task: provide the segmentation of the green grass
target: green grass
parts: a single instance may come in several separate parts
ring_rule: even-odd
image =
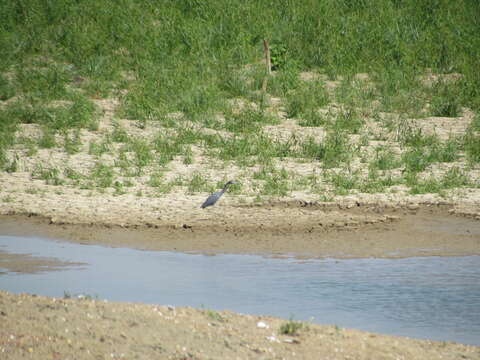
[[[318,81],[308,82],[303,84],[296,89],[288,93],[286,98],[287,102],[286,107],[287,113],[289,117],[303,117],[304,115],[313,116],[314,111],[328,104],[329,100],[329,96],[325,89],[324,84]]]
[[[128,134],[125,129],[124,129],[116,122],[114,122],[113,125],[114,128],[112,132],[110,137],[113,142],[120,143],[124,143],[128,142],[129,138]]]
[[[374,73],[373,80],[376,88],[375,91],[381,104],[381,110],[388,112],[394,112],[407,115],[411,117],[418,117],[418,115],[426,104],[426,94],[427,90],[422,84],[418,77],[419,73],[418,70],[414,64],[408,67],[398,65],[382,69]]]
[[[360,179],[356,173],[345,173],[343,171],[339,172],[330,172],[326,173],[324,177],[325,177],[326,181],[334,186],[334,191],[336,195],[345,195],[349,194],[350,190],[354,189],[359,187],[359,183]]]
[[[279,122],[278,119],[262,110],[254,107],[247,107],[238,112],[231,112],[226,114],[225,121],[225,130],[235,133],[241,134],[242,133],[252,133],[261,131],[262,127],[269,124],[276,124]]]
[[[27,93],[31,96],[46,102],[47,101],[63,99],[69,99],[72,94],[67,88],[67,86],[72,80],[72,73],[67,66],[63,66],[52,62],[46,62],[36,61],[32,63],[25,63],[17,69],[16,76],[16,85],[21,93]]]
[[[464,0],[454,4],[409,0],[401,3],[382,0],[367,3],[346,1],[296,2],[272,4],[266,1],[251,2],[208,0],[200,2],[182,1],[174,3],[143,3],[127,0],[119,4],[103,1],[97,3],[68,1],[47,3],[37,0],[31,0],[19,5],[5,4],[2,9],[1,28],[3,35],[0,41],[7,56],[2,57],[1,68],[5,69],[21,61],[23,65],[17,69],[16,79],[11,87],[50,98],[68,97],[67,84],[77,77],[87,78],[79,86],[88,90],[89,94],[106,96],[118,86],[133,85],[136,90],[128,94],[125,111],[135,118],[153,118],[173,108],[194,116],[204,116],[222,107],[221,94],[236,96],[245,94],[246,90],[240,81],[225,75],[230,68],[248,64],[261,57],[263,37],[271,40],[274,66],[279,72],[290,71],[288,66],[299,68],[323,68],[329,75],[372,71],[396,74],[412,74],[420,68],[430,68],[436,72],[459,71],[467,77],[463,89],[462,102],[478,104],[478,92],[473,91],[479,80],[474,69],[478,62],[478,40],[475,36],[478,4]],[[133,71],[133,78],[125,82],[121,71]],[[323,14],[320,22],[317,14]]]
[[[374,158],[370,163],[370,167],[375,169],[382,170],[389,170],[394,169],[400,167],[401,163],[392,150],[384,146],[380,146],[375,149],[375,154]]]
[[[47,127],[43,127],[42,130],[42,135],[38,141],[38,144],[40,148],[50,149],[56,147],[57,143],[56,144],[55,131]]]
[[[467,154],[468,159],[473,163],[480,163],[480,134],[475,134],[469,131],[465,137],[465,150]]]
[[[279,170],[276,169],[272,166],[265,166],[258,171],[253,173],[253,179],[261,181],[259,185],[261,195],[274,196],[279,197],[286,196],[290,193],[291,187],[290,180],[289,182],[290,177],[289,173],[283,168]]]
[[[455,117],[460,115],[460,111],[462,103],[460,96],[459,98],[460,89],[456,82],[438,81],[432,86],[432,98],[430,103],[431,107],[430,110],[433,116],[450,117]]]
[[[205,310],[205,313],[208,318],[213,321],[221,322],[225,322],[226,320],[221,315],[221,314],[215,311],[211,310]]]
[[[289,93],[296,90],[301,86],[306,86],[299,80],[299,67],[295,64],[287,63],[277,70],[274,76],[271,76],[268,81],[268,92],[275,96],[284,97],[288,96]]]
[[[403,180],[399,177],[396,177],[391,174],[387,173],[383,173],[374,168],[370,168],[367,177],[361,183],[359,187],[359,192],[370,193],[382,193],[386,191],[390,187],[401,184]]]
[[[360,130],[364,124],[364,122],[362,118],[357,112],[354,108],[346,108],[341,111],[335,118],[331,126],[335,132],[339,132],[344,131],[350,134],[359,134]]]
[[[480,185],[472,183],[466,174],[462,170],[457,167],[452,167],[440,178],[433,176],[423,179],[419,179],[413,174],[407,174],[406,179],[407,184],[410,186],[410,193],[414,194],[435,193],[439,193],[444,190],[456,188],[468,187],[477,187]]]
[[[78,129],[75,130],[72,135],[68,134],[64,134],[64,148],[66,153],[71,155],[79,152],[81,149],[82,144],[81,137],[80,133]]]
[[[402,155],[402,159],[408,171],[419,172],[423,171],[431,164],[439,162],[453,162],[459,158],[459,152],[462,144],[455,138],[451,138],[446,141],[442,142],[435,136],[423,136],[420,131],[413,136],[406,140],[405,144],[407,144],[408,148]]]
[[[301,322],[295,321],[291,319],[291,320],[282,324],[279,329],[279,334],[284,335],[288,335],[293,336],[298,335],[298,331],[304,328],[304,324]]]
[[[89,148],[88,153],[97,157],[100,157],[102,154],[107,153],[110,151],[110,145],[108,142],[108,138],[103,141],[99,142],[95,141],[91,141],[89,144]]]
[[[101,188],[107,188],[113,185],[115,175],[113,167],[102,163],[98,162],[91,171],[90,177],[93,181],[95,185]]]
[[[467,130],[465,135],[463,139],[463,143],[466,154],[468,159],[472,164],[476,164],[480,163],[480,114],[476,114]]]
[[[209,184],[208,180],[198,172],[195,172],[189,180],[187,180],[187,185],[188,193],[206,192],[210,192],[214,190],[213,189]]]
[[[176,183],[172,182],[168,182],[164,181],[164,174],[160,172],[155,172],[150,175],[148,185],[154,188],[156,193],[159,194],[163,194],[168,193],[172,190]]]
[[[371,106],[371,102],[377,98],[376,88],[368,82],[370,81],[348,78],[340,82],[340,86],[339,86],[334,90],[336,100],[350,108],[367,108]]]
[[[113,187],[118,196],[128,190],[128,184],[143,174],[150,178],[150,185],[159,193],[170,191],[176,185],[156,173],[166,171],[169,162],[178,158],[187,166],[199,160],[198,151],[211,162],[232,163],[240,168],[256,166],[273,171],[269,177],[250,170],[249,176],[263,196],[285,196],[294,188],[318,190],[322,184],[295,180],[293,175],[274,168],[273,163],[285,159],[307,162],[324,169],[349,169],[343,172],[329,172],[325,179],[335,193],[345,194],[353,190],[377,193],[399,182],[388,172],[402,167],[407,175],[406,183],[420,191],[420,174],[434,164],[466,161],[474,168],[480,163],[480,38],[477,34],[480,4],[467,0],[453,2],[424,0],[326,1],[319,2],[223,1],[218,0],[161,2],[120,1],[57,1],[28,0],[1,4],[0,11],[0,94],[0,170],[11,171],[17,168],[16,153],[32,156],[46,148],[72,155],[86,149],[98,161],[86,178],[58,170],[38,168],[34,175],[50,183],[69,181],[80,186]],[[429,116],[458,117],[465,106],[476,114],[466,134],[445,141],[409,126],[407,119]],[[266,130],[265,125],[279,125],[282,120],[275,110],[280,110],[300,126],[321,128],[302,131],[326,131],[326,137],[321,141],[316,137],[277,137]],[[113,130],[107,134],[98,130],[100,114],[94,100],[115,97],[121,102],[114,115]],[[382,140],[394,138],[401,151],[379,146],[371,158],[362,150],[373,138],[367,125],[372,116],[382,133]],[[196,173],[191,178],[178,180],[190,193],[213,190],[207,179]],[[266,93],[261,91],[266,75],[263,59],[263,38],[270,41],[274,73],[268,77]],[[29,124],[40,129],[40,138],[15,139],[16,129]],[[129,120],[150,137],[132,136],[129,125],[116,119]],[[362,176],[349,166],[359,158],[368,169]],[[86,131],[94,132],[94,139],[84,147],[82,135]],[[396,113],[399,119],[381,120],[382,112]],[[100,158],[107,154],[114,157],[113,164],[105,165]],[[299,77],[301,72],[311,72],[313,80],[305,81]],[[462,182],[436,181],[445,188]],[[433,74],[438,79],[427,85],[423,79]],[[233,99],[247,104],[240,108],[231,105]],[[220,130],[218,134],[206,133],[198,129]],[[326,86],[325,75],[337,83]],[[359,79],[358,73],[367,73],[368,77]],[[436,189],[431,183],[423,189]]]
[[[156,160],[160,165],[164,165],[171,161],[175,156],[180,155],[184,153],[186,148],[185,141],[181,136],[168,136],[160,132],[155,138],[153,142],[153,148],[157,154]]]
[[[226,64],[218,70],[218,84],[219,90],[223,92],[227,97],[237,98],[238,97],[247,97],[253,88],[247,81],[249,77],[245,71],[241,71],[227,64]]]
[[[299,123],[300,126],[309,127],[319,127],[325,125],[328,121],[325,115],[319,112],[317,109],[312,108],[307,110],[307,111],[303,113]]]
[[[470,125],[469,130],[472,131],[480,132],[480,113],[477,113],[472,120],[471,124]]]
[[[18,125],[15,121],[11,121],[11,117],[12,115],[8,109],[6,110],[0,109],[0,169],[3,169],[8,162],[6,152],[14,143],[15,134]]]
[[[14,201],[15,200],[13,196],[9,195],[8,195],[1,197],[1,201],[5,203],[10,203]]]
[[[57,146],[54,139],[55,133],[67,133],[69,129],[91,128],[95,126],[96,117],[95,114],[95,107],[92,102],[83,96],[78,96],[75,102],[57,106],[49,106],[35,100],[31,101],[27,99],[15,101],[9,104],[4,108],[0,110],[0,120],[6,123],[0,127],[1,134],[5,136],[14,131],[19,123],[37,124],[43,128],[44,135],[39,142],[39,146],[43,148],[51,148]]]
[[[60,174],[60,170],[56,168],[52,167],[44,167],[40,165],[35,168],[31,176],[35,179],[39,179],[44,180],[47,184],[54,185],[60,185],[64,184],[64,180],[62,178]]]
[[[11,83],[7,78],[7,77],[2,74],[0,74],[0,101],[4,101],[9,99],[13,97],[15,94],[15,90]]]
[[[325,168],[330,168],[339,166],[340,164],[348,162],[351,158],[353,149],[347,134],[343,131],[329,131],[323,142],[320,142],[311,137],[300,143],[300,154],[291,154],[313,160],[321,161]]]
[[[85,178],[85,176],[71,168],[67,167],[66,169],[65,167],[64,174],[65,178],[69,179],[71,184],[75,185],[79,186],[78,185],[82,184],[82,183]]]
[[[253,134],[236,136],[230,138],[215,136],[208,136],[204,138],[205,145],[212,149],[211,155],[217,157],[221,160],[227,161],[231,160],[238,161],[239,164],[252,166],[256,163],[263,165],[270,164],[273,158],[284,158],[288,156],[294,156],[294,148],[295,142],[277,140],[270,137],[263,132]],[[248,161],[253,159],[253,163]]]
[[[38,153],[38,141],[35,139],[30,137],[22,136],[17,136],[16,141],[17,144],[22,144],[25,148],[26,152],[26,156],[32,157]]]
[[[323,152],[319,154],[318,159],[323,160],[324,167],[336,167],[342,163],[347,162],[351,158],[352,152],[352,147],[349,139],[347,135],[342,131],[332,131],[328,133],[326,138],[323,144]]]
[[[154,159],[154,157],[150,144],[146,141],[140,138],[133,138],[129,143],[127,147],[128,150],[134,153],[134,164],[139,168],[145,167],[151,163]]]

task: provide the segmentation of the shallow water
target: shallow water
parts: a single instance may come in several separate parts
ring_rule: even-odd
[[[0,236],[0,250],[13,253],[55,258],[65,261],[86,263],[67,267],[61,271],[46,271],[33,274],[6,273],[0,274],[0,289],[17,293],[24,292],[61,297],[65,293],[97,296],[102,299],[199,307],[220,310],[227,309],[242,313],[265,314],[301,320],[311,320],[315,322],[396,335],[480,345],[480,256],[454,257],[419,257],[403,259],[330,259],[301,261],[293,258],[279,259],[248,255],[224,255],[210,256],[168,252],[159,252],[76,244],[31,237]]]

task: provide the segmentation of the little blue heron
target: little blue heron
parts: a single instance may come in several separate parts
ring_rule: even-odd
[[[226,183],[221,191],[216,192],[210,195],[201,206],[201,208],[205,208],[209,206],[213,206],[220,198],[227,189],[229,185],[236,184],[237,184],[237,182],[232,180]]]

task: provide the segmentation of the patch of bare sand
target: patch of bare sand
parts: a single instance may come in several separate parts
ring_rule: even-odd
[[[430,117],[414,120],[415,127],[421,129],[423,133],[437,135],[439,139],[446,140],[452,137],[464,135],[474,115],[470,110],[464,108],[462,116],[456,117]]]
[[[322,128],[316,127],[305,127],[298,125],[296,120],[292,119],[284,120],[280,125],[269,125],[264,127],[264,132],[274,139],[285,141],[291,140],[293,138],[299,141],[303,141],[309,138],[313,138],[317,141],[322,141],[326,135],[326,131]]]
[[[228,311],[216,312],[187,308],[129,303],[118,303],[87,299],[61,299],[22,294],[15,295],[0,290],[0,353],[3,358],[11,360],[30,358],[43,359],[64,359],[68,358],[83,359],[101,358],[118,359],[230,359],[352,359],[480,359],[480,347],[452,343],[421,340],[382,335],[324,325],[306,324],[295,336],[281,335],[279,330],[285,320],[264,316],[241,315]],[[267,326],[259,327],[258,322],[262,322]]]

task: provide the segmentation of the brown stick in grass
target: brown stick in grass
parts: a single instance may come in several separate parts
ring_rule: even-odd
[[[268,81],[268,78],[271,74],[271,61],[269,45],[268,40],[264,39],[263,42],[264,47],[264,51],[266,67],[266,75],[263,81],[262,86],[262,93],[266,93]]]

